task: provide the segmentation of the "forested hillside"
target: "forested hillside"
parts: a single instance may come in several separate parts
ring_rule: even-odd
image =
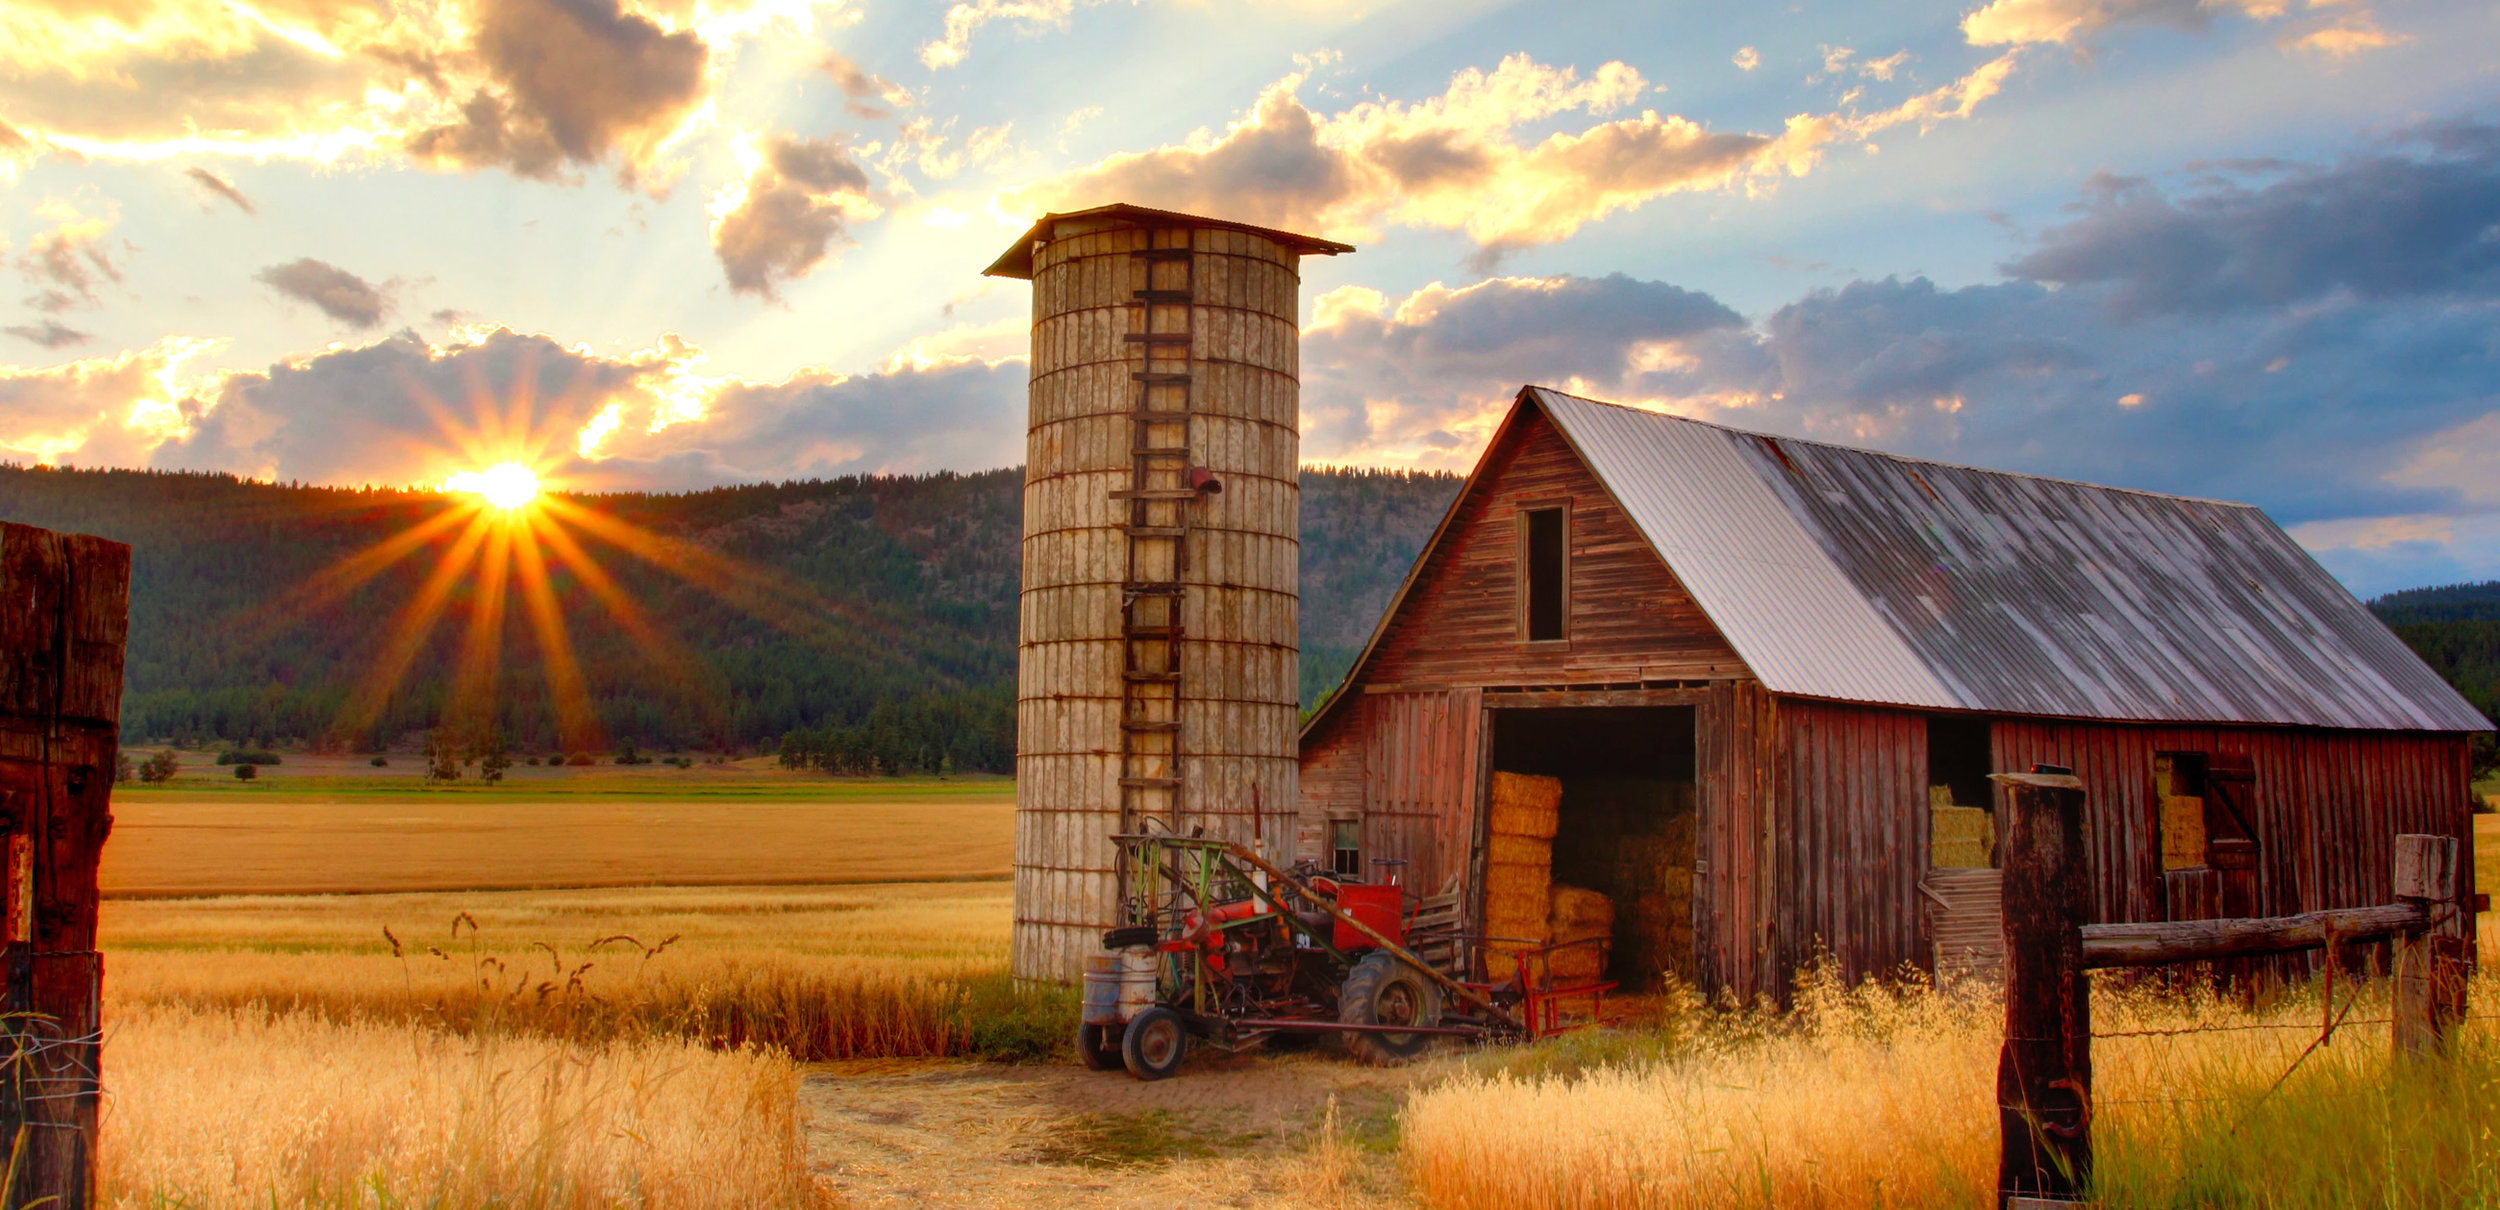
[[[2394,592],[2371,601],[2369,607],[2488,718],[2500,719],[2500,580]],[[2500,753],[2491,736],[2478,740],[2476,751],[2477,777],[2488,775]]]
[[[135,548],[124,732],[134,742],[304,742],[364,749],[410,745],[450,717],[454,700],[482,699],[490,730],[523,754],[581,746],[712,751],[788,748],[797,759],[836,768],[1011,768],[1021,474],[1016,470],[753,485],[682,494],[615,494],[571,499],[631,529],[570,528],[595,571],[588,580],[551,545],[547,578],[596,720],[587,739],[560,731],[533,611],[517,589],[487,643],[491,681],[464,691],[458,674],[480,578],[461,567],[429,629],[416,630],[405,615],[458,542],[456,528],[433,534],[368,580],[332,595],[306,591],[357,554],[436,519],[454,504],[433,493],[260,484],[219,475],[0,467],[0,519],[112,537]],[[1317,468],[1303,472],[1302,581],[1303,703],[1336,685],[1459,486],[1457,476]],[[2390,593],[2370,606],[2485,714],[2500,714],[2500,582]],[[374,693],[400,633],[423,633],[394,689]]]
[[[1010,768],[1021,473],[1003,470],[969,475],[871,476],[671,494],[582,496],[573,502],[640,533],[570,528],[595,571],[587,578],[548,546],[548,581],[590,698],[599,745],[704,750],[792,747],[831,767]],[[0,467],[0,519],[107,536],[134,546],[133,599],[123,730],[132,741],[286,741],[370,748],[407,744],[444,721],[455,694],[480,577],[458,573],[429,629],[418,630],[405,616],[439,566],[460,552],[456,526],[434,534],[368,580],[332,595],[306,591],[360,552],[422,527],[454,505],[436,494],[251,483],[222,475]],[[1304,477],[1305,697],[1336,680],[1458,484],[1454,477],[1312,470]],[[560,734],[533,612],[516,588],[489,640],[491,730],[518,752],[552,751],[582,740]],[[370,713],[357,707],[402,632],[423,634],[402,677]],[[625,607],[604,603],[601,572]]]

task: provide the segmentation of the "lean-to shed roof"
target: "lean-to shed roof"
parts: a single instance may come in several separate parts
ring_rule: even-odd
[[[2492,726],[2258,508],[1973,468],[1748,432],[1528,387],[1515,406],[1542,408],[1765,687],[1780,694],[1921,708],[2122,721],[2299,725],[2360,729],[2482,731]]]

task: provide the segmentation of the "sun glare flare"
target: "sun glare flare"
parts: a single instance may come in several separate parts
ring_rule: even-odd
[[[506,462],[479,470],[454,473],[443,482],[443,491],[475,494],[494,507],[508,511],[523,508],[537,499],[541,489],[538,477],[529,467],[516,462]]]

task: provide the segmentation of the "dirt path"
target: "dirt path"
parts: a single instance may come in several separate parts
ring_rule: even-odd
[[[1101,1207],[1364,1206],[1401,1204],[1393,1151],[1395,1109],[1404,1093],[1442,1069],[1438,1064],[1392,1071],[1355,1066],[1331,1056],[1264,1056],[1194,1061],[1178,1078],[1152,1083],[1067,1065],[1008,1066],[963,1062],[890,1062],[825,1065],[808,1075],[802,1093],[810,1167],[855,1208],[1045,1206],[1058,1210]],[[1332,1096],[1336,1105],[1336,1133],[1325,1129]]]

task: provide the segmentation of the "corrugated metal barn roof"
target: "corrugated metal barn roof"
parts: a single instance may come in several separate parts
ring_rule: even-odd
[[[2244,506],[1942,464],[1737,430],[1532,388],[1522,395],[1543,407],[1766,687],[1783,694],[1920,707],[2111,720],[2309,725],[2344,728],[2467,731],[2492,727],[2259,509]]]

